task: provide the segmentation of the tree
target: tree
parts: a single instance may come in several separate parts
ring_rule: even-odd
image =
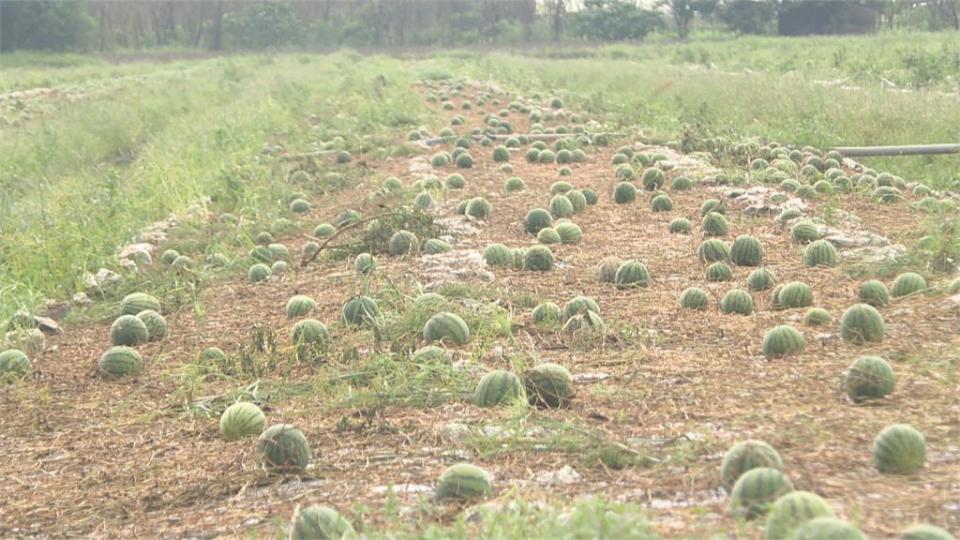
[[[718,0],[660,0],[657,5],[669,7],[677,29],[679,39],[685,39],[689,36],[690,28],[690,24],[698,13],[705,16],[713,13],[717,6]]]
[[[84,50],[90,44],[96,27],[96,21],[87,14],[83,2],[64,0],[5,0],[0,3],[0,50],[7,51],[18,49],[28,49],[53,51]]]
[[[302,45],[306,32],[305,26],[292,10],[288,4],[276,2],[265,2],[252,5],[241,12],[224,17],[224,24],[226,32],[235,47],[257,49],[295,45]]]
[[[662,21],[656,12],[639,9],[635,4],[626,2],[622,0],[586,0],[583,10],[577,14],[577,29],[580,36],[588,40],[605,41],[634,40],[643,39],[649,32],[662,26]]]
[[[742,34],[762,34],[771,33],[774,28],[774,24],[777,18],[777,6],[775,2],[771,1],[741,0],[732,0],[724,3],[720,11],[720,19],[730,28]]]

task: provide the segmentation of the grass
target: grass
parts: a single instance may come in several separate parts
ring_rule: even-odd
[[[250,215],[263,222],[278,194],[277,168],[254,158],[266,144],[306,149],[337,134],[369,134],[369,141],[354,135],[345,142],[358,153],[376,144],[377,133],[415,126],[420,104],[404,91],[411,81],[396,62],[371,57],[359,64],[345,55],[333,55],[311,65],[296,57],[253,57],[200,61],[187,73],[128,84],[116,95],[91,99],[20,126],[5,128],[0,150],[6,158],[0,172],[0,188],[5,194],[0,205],[1,283],[7,284],[0,291],[0,319],[21,305],[31,306],[43,297],[67,296],[80,288],[83,272],[116,265],[114,255],[143,227],[174,212],[182,213],[192,204],[213,197],[208,209]],[[309,107],[322,121],[313,123],[301,112]],[[341,107],[348,107],[353,114],[343,114]]]
[[[676,140],[685,134],[697,138],[720,136],[736,140],[743,137],[758,137],[783,143],[829,148],[834,146],[912,144],[948,142],[960,139],[955,122],[960,119],[960,100],[931,91],[911,93],[892,93],[873,87],[850,90],[813,83],[807,72],[777,73],[762,72],[752,73],[689,69],[663,60],[579,59],[556,61],[497,54],[472,57],[471,72],[479,78],[491,77],[517,91],[529,93],[557,93],[572,106],[604,119],[612,131],[644,126],[643,134],[648,140]],[[953,184],[959,160],[955,155],[900,158],[873,158],[863,160],[867,165],[941,188]]]

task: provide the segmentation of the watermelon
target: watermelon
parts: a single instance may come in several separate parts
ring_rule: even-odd
[[[474,402],[481,406],[488,407],[521,400],[527,400],[523,385],[519,377],[513,373],[503,370],[497,370],[488,373],[481,379],[476,388],[474,396]]]
[[[313,505],[300,509],[295,515],[288,536],[289,540],[340,540],[344,538],[351,538],[356,534],[353,526],[338,512],[330,507],[319,505]]]
[[[804,491],[793,491],[779,498],[771,508],[766,521],[766,539],[771,540],[782,540],[788,538],[799,528],[809,521],[821,517],[835,517],[834,513],[826,502],[816,494]]]
[[[549,212],[541,208],[536,208],[529,211],[524,218],[524,226],[526,231],[531,234],[536,235],[541,229],[552,226],[553,220]]]
[[[883,429],[875,438],[873,448],[875,466],[879,472],[887,474],[911,475],[922,469],[926,460],[926,442],[924,436],[918,430],[907,424],[893,424]]]
[[[145,310],[137,314],[137,318],[141,320],[147,329],[149,341],[159,341],[165,339],[168,335],[168,329],[166,321],[160,314],[152,310]]]
[[[792,540],[866,540],[866,536],[856,527],[837,518],[824,516],[816,518],[808,521],[794,531],[790,538]]]
[[[554,260],[553,253],[547,246],[531,246],[524,254],[523,261],[523,268],[529,270],[543,272],[553,269]]]
[[[803,352],[806,344],[802,334],[793,327],[788,325],[779,325],[768,331],[763,340],[763,355],[769,359],[782,357]]]
[[[249,280],[254,283],[265,281],[272,275],[272,271],[270,267],[262,263],[258,263],[250,266],[248,273]]]
[[[0,378],[11,372],[15,376],[22,377],[28,372],[31,366],[31,362],[25,353],[16,349],[10,349],[0,353]]]
[[[575,394],[572,378],[568,370],[563,366],[553,363],[543,363],[525,372],[522,378],[527,397],[531,405],[549,408],[558,408],[567,406]]]
[[[513,257],[509,248],[502,244],[495,243],[487,246],[483,253],[483,258],[487,265],[492,266],[501,266],[508,267],[513,264]]]
[[[801,282],[795,281],[785,284],[779,288],[776,294],[775,302],[778,307],[787,308],[798,308],[810,306],[813,302],[813,294],[812,290],[809,286]]]
[[[454,313],[448,312],[441,312],[431,317],[424,326],[423,333],[424,340],[428,342],[436,341],[447,340],[457,345],[463,345],[470,341],[470,331],[464,320]]]
[[[740,289],[733,289],[728,291],[721,301],[720,306],[722,312],[726,314],[733,314],[748,315],[752,314],[754,307],[753,300],[749,293]]]
[[[882,340],[885,333],[885,327],[883,319],[879,312],[873,307],[867,304],[855,304],[846,310],[840,319],[841,335],[844,341],[859,345]]]
[[[470,464],[462,463],[450,467],[443,472],[437,484],[436,493],[437,498],[441,500],[448,499],[460,500],[481,498],[490,495],[493,491],[491,475],[483,469]]]
[[[918,274],[911,272],[907,272],[897,276],[892,286],[891,293],[894,298],[898,298],[914,294],[926,290],[927,286],[926,280]]]
[[[361,295],[353,298],[346,302],[342,308],[341,319],[344,324],[361,326],[362,325],[376,325],[380,317],[380,312],[377,302],[372,298]]]
[[[104,353],[99,360],[99,368],[102,372],[117,377],[122,377],[130,375],[136,375],[143,369],[143,360],[139,353],[134,349],[124,346],[115,346]]]
[[[650,275],[645,265],[636,260],[629,260],[622,263],[616,272],[614,281],[617,287],[621,289],[640,287],[647,287],[650,282]]]
[[[740,235],[734,241],[730,249],[730,258],[733,263],[740,266],[757,266],[761,264],[764,255],[764,251],[762,245],[758,239],[749,235]]]
[[[794,489],[789,479],[778,469],[767,467],[755,467],[744,472],[734,484],[731,493],[731,505],[734,515],[741,516],[747,519],[752,519],[764,515],[772,504],[780,497]]]
[[[783,463],[777,451],[764,441],[756,440],[747,440],[736,443],[724,454],[721,465],[721,485],[729,494],[737,480],[746,472],[754,468],[763,467],[779,470],[783,470]]]
[[[259,437],[254,450],[254,456],[257,466],[269,473],[276,474],[289,474],[302,473],[311,457],[309,445],[303,433],[290,424],[276,424],[263,431]]]
[[[862,283],[858,291],[858,299],[863,303],[876,307],[883,307],[889,304],[889,293],[885,284],[878,280],[868,280]]]
[[[161,306],[159,300],[153,296],[145,293],[132,293],[124,297],[121,302],[121,314],[134,316],[143,311],[150,310],[161,313]]]
[[[809,267],[825,266],[832,267],[837,264],[837,252],[835,246],[826,240],[819,239],[814,241],[807,246],[804,252],[804,264]]]
[[[303,295],[295,295],[289,299],[286,305],[286,318],[298,318],[306,315],[316,308],[316,302],[310,297]]]
[[[325,352],[325,348],[329,340],[329,333],[326,326],[316,319],[304,319],[295,324],[291,331],[290,338],[295,348],[297,358],[302,361],[307,361],[321,358]]]
[[[391,256],[403,256],[411,254],[416,254],[419,250],[419,242],[416,236],[408,231],[402,230],[394,233],[388,241],[388,251]]]
[[[709,295],[704,289],[697,287],[691,287],[686,289],[681,293],[679,301],[680,307],[685,309],[700,310],[706,309],[709,304]]]
[[[263,430],[266,418],[262,410],[255,404],[248,402],[239,402],[231,405],[221,414],[219,425],[222,438],[228,442],[237,440],[246,437],[259,435]]]
[[[149,331],[143,321],[137,317],[132,315],[122,315],[115,320],[111,327],[110,333],[112,344],[116,346],[134,346],[149,341]]]
[[[357,273],[363,275],[370,275],[376,268],[376,260],[370,253],[359,253],[354,260],[354,268]]]

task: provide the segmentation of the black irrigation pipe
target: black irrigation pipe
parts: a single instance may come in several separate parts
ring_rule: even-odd
[[[847,157],[876,156],[894,156],[948,154],[960,153],[960,144],[930,144],[926,145],[881,146],[861,147],[837,147],[832,149]]]

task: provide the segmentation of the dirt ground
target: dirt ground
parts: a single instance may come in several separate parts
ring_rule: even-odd
[[[329,325],[336,340],[353,332],[336,324],[342,303],[357,291],[349,262],[292,266],[284,278],[257,285],[238,278],[206,285],[202,293],[203,319],[189,308],[166,314],[172,337],[140,348],[148,365],[136,379],[112,381],[97,375],[96,360],[109,345],[109,322],[67,328],[34,363],[34,372],[24,382],[0,389],[0,448],[6,457],[0,464],[0,537],[272,537],[299,505],[321,503],[347,510],[360,502],[372,509],[363,522],[373,528],[384,521],[385,485],[413,486],[398,496],[410,506],[448,465],[466,458],[494,473],[496,499],[515,489],[527,500],[569,499],[590,494],[647,505],[654,528],[665,537],[701,537],[722,530],[737,538],[760,536],[759,527],[738,528],[729,512],[729,500],[718,490],[720,457],[729,446],[743,439],[763,439],[779,451],[795,488],[819,493],[841,515],[875,538],[889,537],[918,520],[960,532],[960,306],[943,295],[914,296],[882,309],[888,333],[882,343],[856,347],[838,339],[839,315],[855,301],[860,280],[848,277],[843,267],[809,269],[802,264],[802,249],[771,216],[751,218],[729,203],[730,238],[748,233],[762,240],[766,264],[780,283],[801,280],[813,287],[816,305],[828,309],[835,321],[822,330],[802,325],[805,309],[773,310],[768,292],[753,294],[758,311],[749,316],[723,315],[716,306],[727,289],[744,287],[751,268],[734,267],[733,282],[707,283],[695,250],[703,238],[697,226],[702,200],[723,197],[723,192],[703,183],[686,192],[669,192],[675,209],[654,214],[642,192],[633,204],[615,205],[609,195],[615,179],[610,159],[619,143],[589,153],[586,162],[572,165],[571,184],[598,191],[600,202],[572,218],[584,230],[581,244],[553,247],[559,266],[546,274],[489,267],[496,281],[482,285],[559,303],[581,294],[595,297],[610,328],[635,330],[633,340],[616,333],[591,347],[569,345],[553,332],[535,328],[526,310],[514,308],[515,344],[498,344],[569,368],[577,378],[577,397],[567,410],[530,410],[531,417],[567,421],[644,450],[659,463],[616,471],[583,463],[582,455],[525,448],[484,458],[441,438],[436,429],[454,421],[479,429],[496,423],[506,412],[480,408],[464,400],[431,407],[389,406],[379,410],[369,429],[344,430],[337,427],[363,411],[330,409],[321,388],[267,408],[268,423],[293,423],[308,436],[314,456],[306,478],[280,480],[264,476],[253,464],[252,441],[223,442],[215,418],[171,413],[186,401],[198,402],[236,387],[230,380],[209,380],[186,397],[175,373],[207,346],[220,346],[230,354],[249,339],[254,324],[286,334],[285,302],[294,293],[308,294],[319,303],[313,316]],[[559,165],[527,164],[522,149],[510,153],[514,174],[526,181],[526,190],[508,195],[490,149],[475,145],[473,169],[444,168],[437,176],[459,171],[468,180],[464,192],[448,192],[437,213],[451,214],[461,197],[483,195],[494,210],[477,235],[457,237],[454,250],[480,250],[493,241],[520,248],[536,241],[523,231],[522,218],[531,207],[547,207]],[[929,446],[927,466],[913,477],[884,476],[874,469],[870,444],[882,427],[895,422],[909,422],[925,434]],[[819,216],[826,204],[859,217],[867,230],[896,239],[918,230],[925,215],[906,204],[879,205],[859,195],[810,202],[806,215]],[[895,393],[865,406],[849,403],[840,386],[841,374],[857,355],[882,355],[891,361],[898,378]],[[323,198],[303,219],[312,226],[358,204],[381,178],[395,173],[409,186],[420,176],[409,172],[407,158],[366,163],[384,173],[370,184]],[[653,277],[648,288],[621,290],[596,280],[597,262],[610,255],[643,261]],[[803,331],[808,345],[802,354],[772,361],[760,355],[765,330],[788,322]],[[378,257],[379,269],[410,290],[425,281],[423,261]],[[679,293],[689,286],[703,286],[714,296],[707,311],[680,310]],[[440,118],[462,113],[471,128],[515,97],[501,95],[501,104],[465,111],[436,111]],[[267,375],[291,385],[313,381],[314,369],[297,365],[289,373]],[[543,475],[570,465],[580,476],[570,483],[543,483]],[[692,235],[669,235],[668,221],[683,216],[695,223]],[[498,356],[478,354],[484,369],[509,367]],[[281,239],[295,254],[307,238],[297,235]],[[525,114],[509,117],[518,132],[529,129]]]

